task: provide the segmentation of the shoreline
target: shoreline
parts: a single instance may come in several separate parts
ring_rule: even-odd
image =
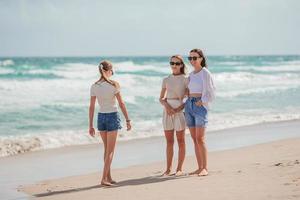
[[[0,186],[3,189],[0,195],[9,199],[22,198],[27,199],[26,194],[17,192],[16,189],[22,185],[29,185],[37,182],[65,177],[77,176],[99,171],[102,169],[102,159],[103,151],[102,144],[90,144],[88,145],[72,146],[55,149],[51,149],[43,151],[36,151],[14,156],[5,157],[0,159],[0,177],[2,177],[2,182]],[[300,137],[299,126],[300,128],[300,120],[293,120],[277,123],[264,123],[257,125],[253,125],[217,131],[207,134],[207,139],[208,152],[211,153],[218,151],[250,146],[257,144],[270,142],[290,138],[296,138]],[[155,163],[165,160],[165,141],[163,136],[133,140],[121,141],[117,144],[115,157],[111,169],[116,170],[122,168]],[[186,138],[187,151],[186,156],[194,155],[192,142],[189,134]],[[176,153],[177,149],[175,143],[175,158],[177,157]]]
[[[27,185],[20,188],[20,191],[25,192],[35,199],[50,199],[54,200],[67,199],[97,199],[100,197],[106,199],[158,199],[156,198],[178,200],[183,198],[190,199],[199,199],[199,197],[210,200],[223,198],[235,200],[244,199],[296,199],[300,198],[300,173],[299,169],[300,163],[299,156],[300,146],[299,148],[300,137],[292,139],[287,139],[228,150],[218,151],[209,153],[210,165],[209,176],[204,177],[192,176],[186,176],[176,177],[172,176],[164,177],[160,177],[166,162],[154,162],[150,164],[137,165],[114,170],[113,174],[119,181],[117,186],[108,188],[99,186],[100,173],[91,173],[78,176],[73,176],[43,181],[32,185]],[[187,156],[185,163],[185,172],[193,170],[196,165],[194,156]]]
[[[21,153],[4,156],[0,156],[0,160],[6,158],[12,157],[25,155],[28,154],[40,152],[55,151],[62,151],[65,149],[67,150],[71,148],[77,149],[75,148],[83,148],[94,147],[102,143],[101,139],[98,142],[85,144],[79,144],[69,145],[58,147],[54,147],[42,149],[38,149]],[[300,122],[300,119],[290,119],[292,120],[272,121],[263,122],[247,125],[238,126],[216,130],[207,131],[206,135],[207,134],[217,134],[220,132],[228,131],[242,128],[243,129],[249,127],[268,125],[276,124],[279,123]],[[126,139],[121,139],[119,136],[117,142],[120,143],[135,142],[143,140],[151,139],[164,138],[163,132],[162,131],[161,135],[156,135],[148,137],[142,137]],[[186,135],[190,135],[188,130],[187,128],[185,133]]]

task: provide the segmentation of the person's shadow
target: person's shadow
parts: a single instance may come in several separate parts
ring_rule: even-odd
[[[186,178],[189,176],[178,176],[180,177],[172,176],[163,177],[159,176],[148,176],[150,177],[146,177],[135,179],[131,179],[118,182],[115,186],[106,187],[99,185],[95,185],[86,187],[67,189],[68,190],[53,191],[49,191],[45,193],[40,193],[32,195],[35,197],[43,197],[55,195],[64,194],[70,193],[84,191],[99,188],[112,189],[125,186],[131,185],[139,185],[150,184],[167,181],[172,180],[180,179],[182,178]]]

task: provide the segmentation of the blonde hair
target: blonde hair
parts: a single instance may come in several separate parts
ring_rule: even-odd
[[[180,55],[173,55],[172,57],[171,55],[170,61],[172,58],[176,58],[180,60],[183,66],[180,68],[180,73],[185,75],[186,73],[186,65],[185,65],[183,57]]]

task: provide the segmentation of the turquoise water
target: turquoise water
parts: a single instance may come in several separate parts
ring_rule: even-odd
[[[121,131],[119,139],[123,140],[163,135],[161,122],[162,108],[158,101],[162,79],[170,73],[168,57],[114,57],[110,58],[94,57],[88,57],[62,58],[0,58],[0,155],[4,156],[39,149],[54,148],[64,146],[97,142],[97,140],[87,136],[88,120],[89,89],[92,83],[97,80],[99,76],[97,66],[98,62],[103,59],[108,59],[112,61],[116,72],[114,79],[120,82],[122,93],[127,105],[134,128],[132,132]],[[209,117],[209,130],[216,130],[251,124],[292,119],[300,119],[300,56],[209,56],[208,61],[209,69],[213,74],[217,88],[217,98],[212,106]],[[192,67],[188,66],[190,72]]]

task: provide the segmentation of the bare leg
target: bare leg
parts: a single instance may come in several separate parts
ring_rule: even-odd
[[[178,163],[176,171],[176,174],[180,175],[182,172],[182,168],[185,157],[185,130],[181,130],[183,131],[177,131],[176,133],[177,141],[179,149],[178,154]]]
[[[103,174],[101,182],[102,185],[104,185],[108,186],[113,185],[109,182],[108,178],[108,174],[110,170],[111,165],[114,153],[115,146],[116,142],[117,135],[117,131],[112,131],[107,133],[107,141],[106,152],[104,165]]]
[[[107,146],[107,134],[106,130],[105,132],[100,131],[100,134],[103,142],[104,148],[104,154],[103,159],[104,157],[104,163],[105,161],[106,152]],[[117,182],[112,179],[110,170],[109,169],[108,176],[108,181],[112,183],[116,183]]]
[[[208,175],[207,166],[207,150],[205,142],[205,128],[203,127],[197,127],[196,130],[196,134],[197,140],[199,147],[201,158],[201,172],[197,175],[201,176],[205,176]]]
[[[199,146],[196,135],[196,129],[195,127],[191,127],[189,128],[191,135],[191,136],[193,140],[194,145],[194,149],[198,165],[198,169],[190,173],[190,175],[197,174],[199,174],[201,171],[202,165],[201,160],[201,156],[199,148]]]
[[[167,162],[167,166],[166,171],[162,174],[165,175],[170,175],[171,171],[173,156],[174,137],[174,130],[165,130],[164,133],[165,131],[165,136],[167,145],[166,150]]]

